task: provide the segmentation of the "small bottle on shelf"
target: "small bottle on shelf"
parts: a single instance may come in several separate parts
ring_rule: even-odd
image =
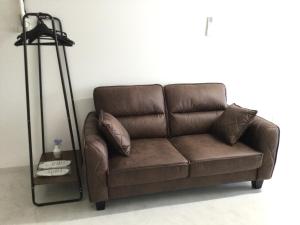
[[[61,139],[55,139],[54,141],[54,145],[53,154],[55,159],[60,159],[62,154],[61,148],[60,148],[62,141]]]

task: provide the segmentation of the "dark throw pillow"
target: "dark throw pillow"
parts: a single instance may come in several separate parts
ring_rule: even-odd
[[[119,121],[119,120],[112,115],[101,110],[99,118],[99,128],[110,145],[120,153],[125,156],[129,156],[130,152],[131,145],[130,141],[130,137],[127,131]]]
[[[241,107],[235,104],[231,104],[233,105],[228,106],[224,112],[221,115],[213,124],[211,128],[211,133],[222,140],[231,145],[235,144],[239,139],[247,128],[257,113],[257,111],[244,108]]]

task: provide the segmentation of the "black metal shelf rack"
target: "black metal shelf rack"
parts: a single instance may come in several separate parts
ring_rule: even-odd
[[[30,172],[31,178],[31,188],[33,205],[41,206],[65,203],[70,202],[80,201],[83,195],[82,190],[82,185],[80,176],[79,165],[81,162],[80,157],[80,145],[81,147],[78,125],[75,107],[68,63],[65,46],[60,44],[57,39],[57,32],[63,33],[62,25],[61,21],[57,17],[53,17],[49,14],[45,13],[26,13],[23,18],[23,42],[24,54],[25,76],[26,99],[27,115],[28,141],[29,147]],[[36,177],[34,173],[34,169],[32,147],[31,118],[30,107],[30,97],[29,78],[28,63],[27,46],[37,46],[38,57],[39,89],[40,102],[41,124],[42,146],[42,153],[39,161],[52,160],[52,153],[46,152],[45,149],[44,115],[43,102],[43,91],[42,72],[41,49],[43,45],[50,46],[55,45],[58,64],[64,99],[65,106],[72,146],[72,149],[68,151],[63,151],[62,158],[72,160],[71,174],[60,177]],[[67,182],[76,182],[78,185],[78,191],[79,195],[77,198],[59,201],[45,202],[36,202],[35,187],[37,185],[61,183],[65,183]],[[42,37],[38,38],[36,42],[32,43],[27,42],[26,37],[25,18],[34,17],[38,20],[43,21],[50,21],[55,38],[52,41],[51,39]],[[63,70],[61,58],[60,49],[62,49],[65,64],[66,78]],[[75,132],[78,140],[79,150],[76,151],[74,133]],[[68,97],[66,88],[65,79],[67,80],[67,86],[69,89],[69,97]],[[73,115],[75,130],[70,115],[72,109]],[[70,100],[72,108],[71,110],[69,105],[68,98]],[[58,29],[56,29],[56,22],[58,25]]]

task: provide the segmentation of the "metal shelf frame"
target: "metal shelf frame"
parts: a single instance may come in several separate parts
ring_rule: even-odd
[[[31,185],[32,201],[34,205],[41,206],[65,203],[79,201],[82,199],[83,195],[79,167],[79,159],[80,155],[75,148],[74,132],[76,132],[78,145],[79,145],[79,153],[81,145],[75,106],[68,62],[65,47],[59,44],[57,38],[57,31],[63,33],[62,25],[61,21],[57,17],[53,17],[49,14],[45,13],[26,13],[23,18],[23,41],[24,55],[25,77],[26,101],[27,117],[28,139],[29,155],[30,167]],[[42,65],[41,56],[41,46],[46,45],[51,45],[55,46],[58,63],[60,77],[63,93],[66,113],[72,146],[71,152],[73,153],[72,159],[73,157],[72,163],[75,167],[75,171],[77,180],[79,196],[77,198],[59,201],[45,202],[37,202],[35,194],[35,185],[41,185],[36,182],[37,179],[34,174],[34,169],[32,147],[31,119],[30,106],[30,92],[29,81],[28,62],[27,47],[31,45],[37,46],[38,58],[39,87],[40,101],[41,124],[42,146],[42,152],[41,159],[46,157],[44,156],[48,154],[45,150],[44,116],[43,99]],[[47,20],[51,22],[52,28],[55,35],[55,39],[47,43],[42,43],[40,38],[34,43],[27,43],[26,38],[25,20],[30,17],[34,17],[38,20]],[[66,71],[66,75],[64,74],[62,64],[60,52],[61,47],[62,49]],[[68,99],[70,99],[75,127],[75,131],[70,116],[70,108]],[[69,98],[68,98],[65,80],[67,80],[67,86],[69,89]],[[56,22],[58,25],[58,30],[56,27]]]

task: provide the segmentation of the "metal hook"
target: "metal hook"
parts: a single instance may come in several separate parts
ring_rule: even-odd
[[[206,22],[205,35],[206,36],[208,36],[208,29],[209,23],[212,23],[213,19],[212,17],[207,17]]]

